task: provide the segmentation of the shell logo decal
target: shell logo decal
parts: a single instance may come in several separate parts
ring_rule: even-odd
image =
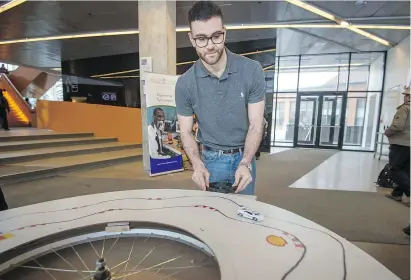
[[[287,241],[281,237],[274,235],[269,235],[268,237],[267,235],[266,241],[270,244],[274,246],[283,247],[287,245]]]

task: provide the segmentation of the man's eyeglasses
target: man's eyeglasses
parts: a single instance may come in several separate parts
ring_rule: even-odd
[[[224,41],[225,33],[223,32],[220,32],[213,34],[211,37],[201,36],[194,38],[195,43],[197,47],[202,48],[206,47],[208,44],[209,40],[210,40],[215,44],[220,44]]]

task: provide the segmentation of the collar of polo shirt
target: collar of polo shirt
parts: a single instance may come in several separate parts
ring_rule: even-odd
[[[224,76],[228,76],[228,74],[234,73],[238,71],[238,67],[235,54],[234,54],[226,48],[225,48],[227,55],[227,67],[220,79],[222,79],[227,78]],[[202,62],[201,59],[198,59],[195,64],[195,70],[196,76],[202,78],[207,77],[212,75],[205,67]]]

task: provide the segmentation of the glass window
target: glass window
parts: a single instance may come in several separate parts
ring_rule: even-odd
[[[384,53],[380,52],[369,52],[367,53],[353,53],[351,56],[351,63],[349,83],[349,91],[382,91],[382,84],[384,69]]]
[[[278,92],[294,92],[297,90],[298,78],[298,74],[299,56],[291,56],[289,57],[280,57],[278,67],[279,72],[278,77]]]
[[[367,91],[368,86],[369,70],[369,66],[367,66],[356,64],[352,64],[350,68],[349,85],[349,90],[352,91]]]
[[[348,85],[348,71],[349,67],[347,66],[348,67],[343,66],[345,67],[339,67],[339,72],[338,89],[336,90],[341,91],[347,91]]]
[[[371,63],[370,68],[369,78],[368,91],[381,91],[382,89],[383,78],[384,72],[384,64],[385,54],[383,53],[375,53],[374,55],[379,56]]]
[[[15,70],[19,67],[18,65],[10,64],[3,62],[0,61],[0,67],[3,63],[5,67],[9,72],[11,72]]]
[[[295,117],[295,108],[297,93],[279,93],[274,95],[273,106],[273,118],[271,132],[271,138],[276,146],[293,146],[294,135]]]
[[[346,85],[346,83],[348,72],[344,67],[348,67],[349,54],[333,54],[329,55],[305,55],[301,57],[301,61],[299,83],[299,91],[331,91],[344,90],[344,80]]]
[[[370,92],[366,93],[348,93],[344,134],[343,149],[350,149],[370,151],[374,151],[377,127],[379,125],[378,118],[378,112],[381,93],[379,92]]]
[[[285,101],[279,101],[277,102],[276,115],[276,126],[283,126],[284,124],[284,117]]]
[[[40,100],[61,101],[63,101],[63,90],[62,79],[59,79],[45,94],[40,97]]]
[[[366,99],[364,98],[357,98],[356,103],[355,122],[355,126],[362,126],[364,122],[365,113]]]

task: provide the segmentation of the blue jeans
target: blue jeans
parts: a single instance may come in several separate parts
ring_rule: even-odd
[[[235,173],[242,158],[242,153],[230,154],[223,154],[222,151],[218,151],[202,150],[202,159],[206,168],[210,174],[210,183],[226,181],[232,185],[235,181]],[[255,159],[254,157],[251,164],[252,166],[252,182],[245,188],[239,194],[254,195],[255,184],[256,180],[256,168]]]

